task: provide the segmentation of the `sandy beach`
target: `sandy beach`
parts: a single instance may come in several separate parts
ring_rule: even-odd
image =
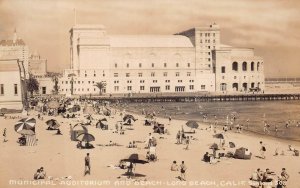
[[[36,127],[36,136],[38,141],[36,146],[21,146],[16,142],[20,135],[14,131],[14,124],[19,119],[6,119],[0,117],[1,129],[7,128],[7,142],[1,141],[0,170],[0,187],[33,187],[25,180],[33,180],[33,175],[39,167],[43,167],[50,179],[40,180],[34,187],[50,186],[55,187],[81,187],[85,186],[92,187],[113,187],[118,186],[135,187],[145,185],[149,187],[184,187],[188,186],[195,187],[250,187],[249,182],[252,173],[259,167],[263,172],[267,168],[279,175],[282,168],[286,168],[290,177],[287,183],[287,187],[298,188],[300,175],[299,157],[292,156],[292,152],[288,151],[288,145],[292,144],[296,149],[300,149],[300,143],[250,134],[227,132],[225,138],[225,150],[219,150],[223,152],[233,151],[240,147],[247,147],[253,154],[251,160],[245,160],[229,158],[221,158],[219,163],[213,164],[206,163],[201,160],[206,152],[212,152],[209,146],[214,143],[219,144],[220,140],[213,137],[214,131],[205,130],[209,127],[201,123],[195,134],[189,134],[196,140],[192,140],[187,151],[184,144],[176,144],[176,133],[183,127],[186,131],[190,131],[183,120],[172,120],[170,124],[168,119],[157,118],[158,122],[163,124],[170,134],[161,134],[153,133],[153,126],[144,126],[145,116],[133,114],[138,120],[133,123],[132,130],[127,130],[128,126],[124,126],[125,134],[121,135],[114,132],[116,122],[123,118],[118,114],[108,118],[109,130],[102,130],[93,126],[87,126],[88,132],[94,135],[96,139],[92,144],[96,147],[92,149],[76,149],[76,142],[70,140],[70,124],[74,125],[78,123],[78,119],[68,119],[60,117],[44,116],[44,120],[38,120],[36,111],[29,111],[29,117],[33,117],[37,120]],[[158,143],[156,151],[158,158],[157,162],[150,162],[146,164],[136,164],[135,168],[136,178],[130,179],[122,175],[127,171],[123,169],[116,169],[107,166],[117,165],[119,161],[130,154],[135,153],[146,155],[147,151],[145,142],[149,133],[155,137]],[[186,181],[181,181],[176,177],[180,176],[180,171],[170,171],[171,164],[175,159],[179,165],[184,160],[187,167],[186,176]],[[63,135],[55,135],[56,131],[48,131],[45,122],[53,117],[61,124],[60,129]],[[84,176],[84,158],[90,152],[91,168],[91,175]],[[257,158],[260,148],[259,141],[263,141],[267,149],[266,154],[266,159]],[[137,148],[127,148],[128,142],[137,141]],[[279,152],[284,151],[285,155],[273,156],[277,147]],[[106,146],[110,141],[120,144],[122,146]],[[229,148],[228,141],[236,143],[236,148]],[[95,114],[95,118],[104,117]],[[221,133],[221,128],[216,132]],[[146,177],[138,177],[143,174]]]

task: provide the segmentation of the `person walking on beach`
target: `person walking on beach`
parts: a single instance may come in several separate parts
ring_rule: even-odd
[[[180,180],[186,181],[186,172],[187,168],[185,164],[184,165],[184,161],[182,161],[182,164],[180,166],[180,174],[181,172],[180,176]]]
[[[4,138],[3,142],[7,142],[6,137],[6,133],[7,135],[6,130],[8,129],[4,128],[3,133],[3,140]]]
[[[264,142],[260,141],[260,147],[261,145],[260,150],[261,158],[263,159],[267,158],[265,156],[266,148],[263,143]]]
[[[170,124],[172,119],[170,115],[169,118],[169,124]]]
[[[286,187],[287,180],[289,179],[289,175],[287,173],[285,168],[282,168],[282,171],[280,175],[281,175],[280,179],[282,184],[282,187]]]
[[[185,149],[188,150],[189,148],[190,141],[190,137],[188,136],[187,135],[186,141],[186,145]]]
[[[89,154],[88,152],[85,158],[85,170],[84,175],[89,174],[90,175],[91,168],[90,163],[90,159]]]
[[[180,140],[181,134],[180,130],[179,130],[176,136],[176,138],[177,142],[175,143],[180,144]]]

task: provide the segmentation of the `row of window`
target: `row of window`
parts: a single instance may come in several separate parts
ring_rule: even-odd
[[[5,88],[4,84],[0,84],[0,95],[5,95],[5,91],[4,86]],[[18,95],[18,84],[14,84],[13,88],[14,90],[14,95]]]
[[[150,87],[150,92],[160,92],[160,86],[153,86],[155,87]],[[180,91],[179,87],[180,89],[181,87],[181,91],[184,91],[185,90],[185,86],[175,86],[175,91]],[[171,90],[171,86],[170,85],[166,85],[165,88],[166,91],[170,91]],[[117,91],[115,92],[119,91],[120,87],[118,86],[114,86],[114,91]],[[139,90],[141,91],[145,91],[145,86],[140,86]],[[194,90],[194,85],[189,85],[189,90]],[[132,86],[127,86],[127,91],[132,91]],[[205,85],[201,85],[201,89],[203,90],[205,89]]]
[[[248,76],[243,76],[244,79],[248,78],[246,77]],[[222,76],[222,79],[225,79],[225,76]],[[234,79],[237,79],[237,76],[234,76]],[[252,79],[254,77],[252,74]],[[259,78],[259,77],[260,76],[256,77]]]
[[[200,39],[200,43],[210,43],[210,39],[206,39],[204,40]],[[212,42],[215,43],[216,43],[215,39],[213,39]]]
[[[155,77],[156,73],[155,75],[155,72],[151,72],[150,75],[151,77]],[[175,76],[178,77],[180,76],[180,72],[175,72]],[[164,72],[163,75],[165,77],[169,76],[168,75],[168,72]],[[187,72],[186,76],[190,77],[191,76],[191,72]],[[138,73],[138,77],[143,77],[143,73]],[[119,74],[118,73],[114,73],[114,77],[119,77]],[[130,77],[130,73],[126,73],[125,75],[126,77]]]
[[[114,65],[115,68],[118,68],[118,64],[116,62]],[[130,68],[130,64],[128,62],[126,65],[127,68]],[[151,66],[153,68],[155,68],[155,63],[152,63]],[[139,68],[142,68],[142,63],[139,63]],[[167,68],[167,63],[164,63],[164,68]],[[177,68],[178,67],[181,65],[178,63],[175,64]],[[192,65],[189,63],[187,63],[187,67],[190,67]]]
[[[119,80],[114,80],[114,84],[119,84]],[[152,80],[152,83],[156,83],[159,81],[157,80]],[[182,83],[184,81],[180,80],[177,80],[178,83]],[[132,83],[132,80],[127,80],[127,83]],[[140,80],[140,83],[145,83],[145,80]],[[170,80],[165,80],[165,83],[170,83]],[[189,80],[190,83],[194,83],[194,80]]]
[[[215,37],[215,33],[206,33],[200,33],[200,37],[205,36],[206,37],[210,37],[211,35],[212,34],[213,37]]]
[[[232,65],[232,70],[234,71],[238,71],[238,62],[233,62]],[[243,62],[242,65],[242,71],[246,71],[248,70],[248,66],[247,62]],[[251,62],[250,65],[250,69],[251,71],[255,71],[255,62]],[[226,73],[226,68],[227,67],[223,66],[221,68],[221,73]],[[260,71],[260,64],[262,63],[258,62],[257,63],[256,70],[259,71]]]

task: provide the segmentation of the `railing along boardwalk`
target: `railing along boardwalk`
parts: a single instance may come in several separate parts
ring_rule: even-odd
[[[95,96],[85,96],[80,98],[83,98],[95,100],[115,102],[133,102],[137,103],[144,102],[142,103],[159,102],[227,102],[250,101],[272,101],[295,100],[300,100],[300,94],[245,94],[243,95],[198,95],[192,96],[194,95],[183,96],[185,95],[177,96],[139,96],[123,97]]]

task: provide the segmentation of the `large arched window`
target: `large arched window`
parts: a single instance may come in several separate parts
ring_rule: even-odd
[[[248,84],[246,83],[244,83],[242,84],[244,91],[247,91],[248,87]]]
[[[247,62],[243,62],[242,66],[242,70],[245,71],[247,71]]]
[[[232,89],[235,91],[238,91],[238,83],[233,83],[232,85]]]
[[[252,62],[251,63],[251,71],[254,71],[255,68],[254,67],[255,65],[254,64],[256,63]]]
[[[238,63],[237,62],[233,62],[232,65],[232,70],[234,71],[238,71]]]
[[[257,71],[260,71],[260,62],[258,62],[257,65]]]

